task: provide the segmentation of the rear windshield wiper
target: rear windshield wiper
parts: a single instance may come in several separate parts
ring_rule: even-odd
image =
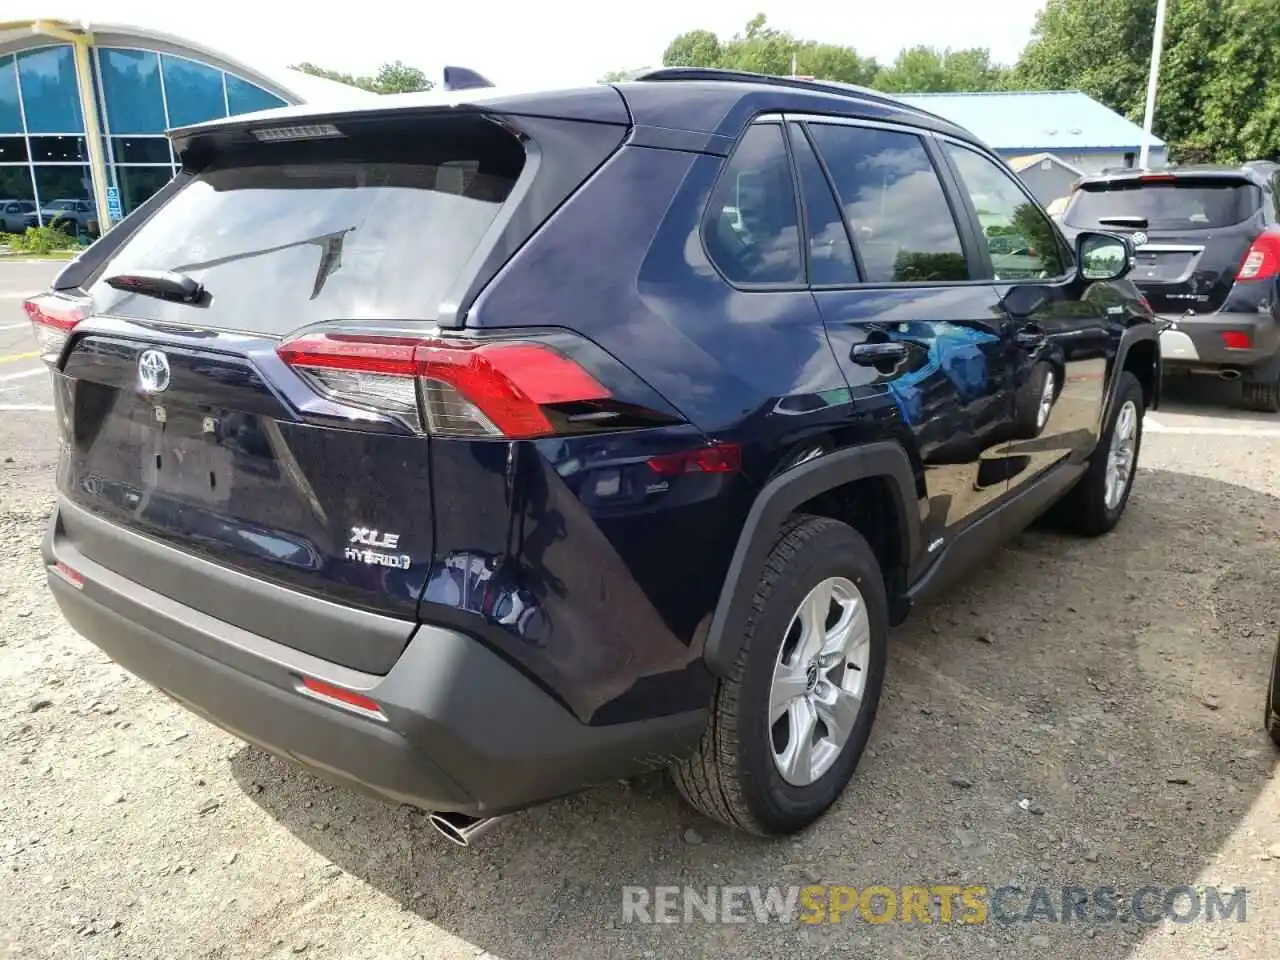
[[[180,303],[195,304],[200,301],[204,293],[204,287],[200,282],[180,272],[169,270],[138,270],[130,272],[112,275],[103,281],[114,289]]]
[[[1098,223],[1104,225],[1129,226],[1137,228],[1145,228],[1149,226],[1148,218],[1141,216],[1109,216],[1096,218]]]

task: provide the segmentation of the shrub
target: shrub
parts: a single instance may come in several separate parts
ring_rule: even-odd
[[[0,243],[6,243],[13,252],[39,255],[57,251],[78,249],[80,245],[76,237],[60,228],[51,226],[29,227],[23,234],[14,234],[0,235]]]

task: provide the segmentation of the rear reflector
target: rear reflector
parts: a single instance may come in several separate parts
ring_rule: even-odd
[[[1280,234],[1267,232],[1262,234],[1254,241],[1246,255],[1237,275],[1237,280],[1252,281],[1270,279],[1280,274]]]
[[[50,567],[51,572],[78,589],[82,589],[84,585],[83,577],[79,573],[62,561],[58,561]]]
[[[74,328],[88,313],[88,304],[84,301],[52,294],[43,294],[24,301],[23,307],[33,326],[33,332],[37,342],[41,359],[51,365],[56,364]]]
[[[1252,346],[1251,338],[1248,333],[1240,331],[1224,331],[1221,335],[1225,347],[1229,349],[1250,349]]]
[[[688,451],[661,455],[649,458],[648,464],[654,472],[662,476],[676,476],[688,473],[711,473],[722,474],[735,473],[741,468],[741,447],[736,444],[717,444],[711,446]]]
[[[386,719],[378,703],[370,698],[354,691],[313,678],[304,676],[300,682],[305,692],[320,699],[325,700],[375,716],[379,719]]]
[[[278,355],[316,387],[336,400],[395,416],[418,431],[442,436],[525,438],[544,436],[556,432],[543,409],[546,405],[596,401],[610,398],[613,394],[576,363],[547,346],[533,341],[470,342],[457,340],[334,333],[305,334],[279,346]]]

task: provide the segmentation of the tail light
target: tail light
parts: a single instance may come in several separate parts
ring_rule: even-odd
[[[1244,259],[1237,275],[1238,280],[1250,281],[1270,279],[1280,274],[1280,233],[1263,233],[1254,241]]]
[[[396,417],[420,433],[457,437],[532,438],[557,433],[548,415],[549,406],[609,400],[611,392],[574,361],[538,341],[491,341],[475,343],[451,339],[407,337],[328,332],[304,334],[279,346],[277,355],[315,388],[338,401]]]
[[[43,294],[24,301],[23,309],[31,320],[41,359],[51,366],[56,364],[75,326],[88,315],[88,309],[85,301],[54,294]]]

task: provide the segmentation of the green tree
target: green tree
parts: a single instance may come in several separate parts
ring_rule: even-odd
[[[1173,156],[1180,161],[1211,160],[1226,162],[1280,156],[1280,63],[1273,53],[1280,48],[1280,22],[1267,0],[1170,0],[1153,131],[1169,143]],[[1015,68],[1015,84],[1028,89],[1079,89],[1137,122],[1143,115],[1154,23],[1154,4],[1146,0],[1050,0],[1037,19],[1032,39]]]
[[[853,48],[798,39],[788,32],[774,29],[768,25],[765,15],[759,13],[747,23],[743,31],[723,42],[711,31],[695,30],[679,35],[668,45],[663,58],[664,66],[694,66],[737,70],[783,76],[791,75],[793,64],[798,74],[823,79],[866,85],[871,83],[879,69],[874,59],[860,57]]]
[[[382,65],[375,76],[360,76],[327,69],[308,62],[304,62],[291,66],[295,70],[380,94],[423,91],[432,89],[434,85],[420,69],[407,65],[399,60]]]
[[[874,58],[861,56],[851,47],[799,38],[770,26],[762,13],[751,19],[740,32],[724,42],[708,30],[694,30],[678,36],[668,46],[662,62],[668,66],[703,66],[785,76],[795,70],[799,75],[875,87],[891,92],[924,92],[999,89],[1008,83],[1009,69],[992,62],[988,49],[940,50],[921,46],[902,51],[892,66],[883,69]]]
[[[1186,6],[1204,11],[1199,18],[1188,16],[1189,39],[1179,38],[1179,46],[1193,43],[1192,61],[1202,54],[1208,69],[1179,77],[1182,87],[1175,87],[1168,100],[1172,102],[1182,89],[1181,104],[1195,104],[1191,91],[1198,91],[1200,99],[1197,110],[1171,113],[1170,120],[1179,134],[1183,123],[1195,130],[1184,137],[1189,147],[1211,148],[1219,161],[1231,162],[1280,157],[1280,65],[1275,57],[1280,48],[1280,21],[1273,6],[1263,0],[1183,0]],[[1217,12],[1217,21],[1211,23],[1210,10]],[[1198,129],[1189,122],[1194,116],[1199,119]],[[1157,102],[1158,111],[1167,99],[1162,97]]]
[[[719,39],[714,33],[706,30],[693,30],[680,35],[672,40],[663,55],[664,66],[713,67],[720,67],[721,49]]]
[[[1016,83],[1026,89],[1055,90],[1080,89],[1130,118],[1142,116],[1156,5],[1150,0],[1050,0],[1037,17],[1030,41],[1016,67]]]
[[[423,71],[397,60],[382,65],[379,69],[374,81],[377,93],[396,93],[429,91],[435,85],[427,77]]]

